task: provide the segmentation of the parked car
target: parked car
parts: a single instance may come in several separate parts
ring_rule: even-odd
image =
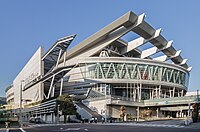
[[[40,118],[38,117],[33,117],[29,119],[29,123],[42,124],[46,123]]]

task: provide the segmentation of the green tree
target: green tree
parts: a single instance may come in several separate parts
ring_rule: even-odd
[[[69,95],[65,94],[60,96],[57,98],[57,104],[61,106],[60,107],[59,109],[63,112],[62,113],[64,116],[64,123],[66,123],[66,119],[67,115],[76,115],[77,114],[76,110],[77,110],[74,104],[72,99]]]

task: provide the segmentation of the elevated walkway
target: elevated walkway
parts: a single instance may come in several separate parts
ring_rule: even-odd
[[[158,107],[166,106],[164,107],[169,106],[182,105],[187,106],[190,102],[190,104],[195,103],[196,103],[200,102],[200,98],[197,96],[185,96],[181,97],[165,98],[156,99],[146,100],[141,100],[140,102],[136,100],[137,101],[134,101],[129,98],[113,96],[100,96],[102,97],[90,98],[89,98],[84,101],[92,102],[90,101],[106,100],[108,106],[109,105],[121,105],[125,106],[142,107],[143,107],[160,106]]]

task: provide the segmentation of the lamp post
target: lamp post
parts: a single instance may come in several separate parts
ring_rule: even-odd
[[[19,115],[20,113],[19,118],[20,127],[22,127],[22,84],[24,81],[25,80],[21,80],[20,89],[20,108]]]

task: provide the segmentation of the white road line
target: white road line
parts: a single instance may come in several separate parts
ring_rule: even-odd
[[[18,129],[22,131],[23,132],[27,132],[21,128]]]

